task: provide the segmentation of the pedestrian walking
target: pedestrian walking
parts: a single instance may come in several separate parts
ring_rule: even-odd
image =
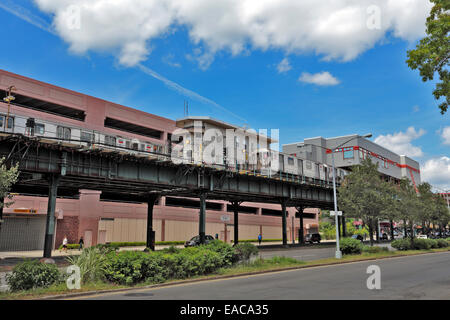
[[[258,238],[259,245],[261,245],[262,237],[261,233],[260,235],[259,233]]]
[[[68,241],[67,236],[64,236],[63,242],[62,245],[63,246],[62,249],[63,251],[67,252],[67,247]]]
[[[81,237],[79,241],[79,251],[83,249],[84,243],[83,237]]]

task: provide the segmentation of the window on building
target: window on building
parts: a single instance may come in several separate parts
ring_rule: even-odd
[[[305,161],[306,167],[306,169],[311,170],[312,168],[312,163],[309,161]]]
[[[43,124],[36,123],[34,129],[35,130],[35,134],[43,135],[45,132],[45,125]]]
[[[105,136],[105,143],[106,145],[115,146],[116,144],[116,138],[112,136]]]
[[[348,151],[344,151],[343,154],[343,158],[346,159],[350,159],[354,158],[354,151],[352,150],[346,150]]]
[[[90,143],[94,141],[94,135],[91,133],[85,132],[81,132],[80,140],[84,142],[90,142]]]
[[[57,129],[57,137],[58,139],[69,140],[71,139],[71,129],[66,127],[58,126]]]
[[[290,157],[288,157],[288,165],[294,165],[294,158]]]

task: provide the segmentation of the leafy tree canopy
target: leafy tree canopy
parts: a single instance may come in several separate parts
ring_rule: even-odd
[[[450,49],[450,0],[429,0],[434,4],[426,23],[426,29],[427,37],[421,40],[416,49],[408,51],[408,58],[406,62],[411,69],[419,69],[421,78],[425,82],[434,79],[436,71],[439,76],[439,81],[437,81],[435,90],[432,92],[437,101],[442,97],[444,101],[438,105],[443,115],[447,110],[450,102],[450,73],[449,69]]]

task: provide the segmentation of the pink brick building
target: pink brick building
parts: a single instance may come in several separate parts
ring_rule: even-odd
[[[13,95],[17,98],[10,106],[10,117],[17,117],[14,126],[20,126],[18,117],[34,117],[37,123],[41,120],[53,123],[58,127],[76,128],[81,134],[99,131],[117,139],[131,142],[135,139],[152,146],[155,151],[164,150],[176,125],[175,121],[38,81],[0,70],[0,95],[5,96],[8,87],[14,86]],[[65,234],[71,243],[77,243],[80,237],[84,237],[86,245],[109,242],[146,241],[146,227],[147,205],[138,203],[123,203],[102,198],[101,192],[90,190],[80,190],[79,198],[58,198],[56,204],[57,213],[55,247],[59,246]],[[47,198],[30,194],[28,195],[16,195],[14,205],[4,209],[4,221],[0,235],[0,251],[10,250],[41,249],[44,241]],[[170,196],[159,199],[154,211],[154,229],[156,233],[156,241],[187,240],[198,233],[199,200]],[[239,239],[256,239],[261,232],[263,239],[282,239],[281,205],[253,203],[242,203],[239,217]],[[207,201],[206,233],[212,235],[218,234],[220,239],[228,241],[233,240],[233,216],[230,204],[224,201],[212,201]],[[318,231],[318,209],[305,209],[304,233]],[[296,208],[288,208],[287,233],[290,241],[298,236],[299,218],[295,218]],[[6,130],[7,103],[0,102],[1,131]],[[43,128],[57,137],[60,129]],[[229,221],[223,222],[225,216],[229,216]]]

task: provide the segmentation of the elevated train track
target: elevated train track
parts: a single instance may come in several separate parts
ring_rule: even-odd
[[[50,256],[53,236],[52,222],[57,194],[76,195],[80,189],[99,190],[114,198],[148,203],[147,243],[150,248],[154,242],[153,221],[153,204],[159,196],[166,195],[200,198],[199,234],[203,237],[205,230],[205,199],[229,201],[233,203],[244,202],[277,203],[282,206],[283,232],[283,242],[287,244],[286,229],[286,207],[296,207],[300,208],[311,207],[329,209],[333,208],[333,191],[331,182],[286,174],[280,174],[277,178],[259,176],[250,172],[243,173],[227,170],[222,166],[210,166],[191,164],[174,164],[168,155],[156,154],[154,158],[101,149],[74,147],[64,141],[50,141],[41,137],[30,137],[22,134],[0,133],[0,157],[5,157],[9,165],[19,163],[20,177],[10,192],[27,193],[41,193],[49,197],[46,238],[44,256]]]

